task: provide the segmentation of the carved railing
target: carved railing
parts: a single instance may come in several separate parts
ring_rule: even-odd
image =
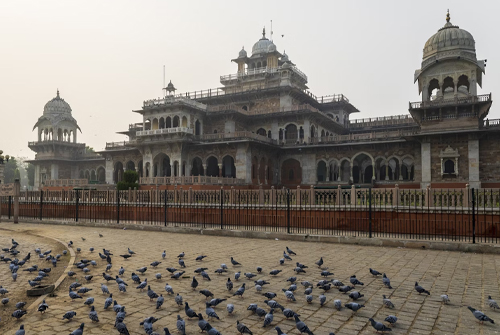
[[[383,126],[400,125],[416,125],[416,123],[413,119],[409,113],[404,115],[399,115],[379,117],[373,118],[355,119],[349,121],[349,127],[352,129],[356,128],[373,127]]]
[[[88,180],[86,179],[53,179],[49,180],[45,180],[45,186],[55,187],[56,186],[85,186],[89,184]]]
[[[136,131],[136,136],[147,136],[154,135],[169,134],[180,133],[193,134],[193,129],[192,129],[185,127],[177,127],[173,128],[166,128],[151,130]]]
[[[207,134],[195,136],[195,140],[204,141],[223,141],[241,139],[252,139],[271,144],[277,144],[277,141],[267,137],[248,131],[236,131],[238,132],[227,133],[223,133]]]
[[[241,185],[245,184],[244,180],[235,178],[225,177],[196,176],[180,176],[176,177],[141,177],[139,181],[140,184],[145,185],[190,185],[194,184],[207,185]]]
[[[458,97],[458,96],[452,99],[439,99],[427,101],[419,102],[410,102],[409,105],[410,109],[416,109],[437,107],[449,105],[464,104],[469,104],[479,102],[486,102],[491,101],[491,93],[489,94],[478,95],[476,96]]]
[[[238,72],[238,73],[220,76],[220,81],[226,81],[239,79],[244,78],[249,76],[253,76],[261,74],[271,74],[276,73],[282,69],[282,67],[273,68],[267,67],[260,67],[262,68],[248,69],[243,72]],[[291,66],[287,68],[291,70],[297,74],[303,79],[307,82],[308,79],[306,74],[298,69],[296,66]]]

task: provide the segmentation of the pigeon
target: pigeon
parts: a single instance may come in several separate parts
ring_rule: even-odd
[[[211,281],[211,280],[208,274],[204,271],[202,271],[201,274],[202,278],[207,280],[210,281]]]
[[[263,269],[261,266],[258,266],[256,269],[256,270],[259,274],[262,273]]]
[[[253,334],[249,328],[244,324],[237,321],[236,327],[238,332],[238,333],[242,334],[246,334],[253,335]]]
[[[119,270],[118,275],[121,276],[124,274],[125,270],[122,266]]]
[[[45,312],[49,307],[47,303],[45,302],[45,298],[40,305],[38,307],[37,311],[42,312],[40,313],[45,313]]]
[[[255,312],[258,306],[256,305],[258,304],[251,304],[247,307],[247,311],[248,310]]]
[[[294,252],[286,246],[286,252],[288,252],[288,254],[296,256],[295,255],[297,254]]]
[[[165,286],[165,290],[169,295],[171,294],[175,294],[172,287],[171,287],[167,282]]]
[[[390,315],[386,317],[384,321],[385,321],[392,325],[396,323],[398,319],[397,318],[396,316]]]
[[[80,287],[82,288],[78,289],[77,293],[80,294],[84,294],[89,292],[93,290],[85,287]]]
[[[214,296],[213,293],[206,289],[202,289],[204,290],[200,290],[199,293],[203,294],[206,298],[206,299],[210,297],[213,297]]]
[[[257,307],[255,311],[256,314],[261,318],[266,316],[267,314],[267,312],[263,309],[259,307]]]
[[[220,275],[225,272],[226,272],[228,271],[221,268],[219,268],[215,270],[214,273],[216,273]]]
[[[135,284],[136,283],[138,284],[141,283],[139,276],[134,273],[133,274],[132,272],[131,277]]]
[[[322,271],[320,275],[324,277],[328,277],[329,276],[334,275],[334,273],[332,273],[327,270],[323,271]]]
[[[145,278],[145,280],[140,283],[136,288],[136,289],[140,289],[141,292],[147,285],[147,278]]]
[[[130,335],[130,334],[126,326],[123,322],[120,322],[116,323],[115,327],[119,333],[119,334],[126,335]]]
[[[172,267],[169,267],[165,269],[172,274],[176,272],[177,270],[177,269]]]
[[[322,266],[324,262],[323,263],[323,259],[322,257],[316,262],[315,263],[320,269],[321,267]]]
[[[295,318],[293,317],[297,314],[294,311],[288,308],[284,308],[283,306],[280,306],[280,308],[282,311],[284,315],[287,319],[291,318]]]
[[[365,284],[361,282],[355,277],[357,276],[353,275],[350,277],[350,281],[353,286],[359,285],[363,286]]]
[[[250,272],[248,273],[244,273],[244,275],[248,278],[246,279],[250,279],[256,276],[258,276]]]
[[[129,254],[125,254],[123,255],[118,255],[123,258],[125,259],[123,260],[126,260],[131,257],[133,256]]]
[[[478,319],[482,324],[484,321],[488,322],[492,322],[490,323],[494,324],[494,321],[483,313],[483,312],[477,310],[469,306],[468,307],[468,308],[472,313],[476,319]]]
[[[281,272],[283,271],[281,270],[275,269],[271,271],[270,270],[270,275],[276,276],[277,275]]]
[[[227,304],[226,307],[228,314],[232,314],[234,310],[234,305],[232,304]]]
[[[385,295],[383,295],[383,305],[386,307],[391,308],[391,309],[395,307],[394,305],[388,297],[387,299]]]
[[[342,307],[342,303],[341,300],[337,299],[335,300],[334,301],[334,307],[339,311],[340,311]]]
[[[241,287],[232,295],[234,296],[238,296],[243,297],[243,295],[245,291],[245,283],[243,283]]]
[[[119,291],[123,293],[126,293],[126,285],[127,284],[121,283],[119,284],[118,285]]]
[[[9,302],[9,298],[5,298],[1,300],[2,305],[5,305]]]
[[[112,294],[110,294],[108,298],[107,297],[104,304],[104,308],[105,310],[111,306],[113,302]]]
[[[293,292],[286,290],[284,290],[284,293],[288,301],[293,301],[295,302],[296,300],[294,296]]]
[[[161,257],[162,255],[162,259],[165,259],[166,257],[166,250],[163,251]]]
[[[354,287],[350,286],[343,286],[338,289],[339,291],[344,293],[344,294],[354,289]]]
[[[199,274],[204,271],[208,269],[209,268],[199,267],[201,268],[196,268],[198,269],[194,270],[194,272]]]
[[[102,273],[103,277],[106,281],[110,281],[116,279],[111,276],[105,273]]]
[[[209,324],[207,324],[207,334],[210,335],[221,335],[221,334],[218,330],[214,328]]]
[[[228,299],[224,299],[216,298],[217,299],[213,299],[209,302],[208,303],[209,305],[214,307],[223,302],[227,300]]]
[[[15,307],[17,308],[15,309],[23,309],[26,304],[26,302],[20,302],[16,303]]]
[[[235,280],[238,281],[241,275],[241,272],[236,272],[234,276]]]
[[[99,322],[98,315],[96,311],[95,310],[94,306],[91,306],[91,309],[89,313],[89,317],[92,322]]]
[[[270,299],[274,299],[277,295],[276,293],[272,292],[267,292],[263,294],[266,298]]]
[[[231,291],[233,288],[233,284],[230,278],[229,277],[226,283],[226,287],[228,291]]]
[[[175,301],[178,306],[182,306],[183,304],[183,299],[182,297],[178,292],[175,298]]]
[[[74,283],[70,284],[69,289],[73,290],[74,289],[78,288],[78,287],[82,286],[82,284],[77,282],[72,282]]]
[[[151,317],[147,318],[142,322],[139,324],[143,326],[146,333],[147,334],[152,334],[153,332],[152,327],[153,329],[153,324],[157,319],[154,318],[154,317]]]
[[[135,270],[137,271],[142,274],[143,274],[147,271],[147,267],[142,267],[142,268]]]
[[[76,293],[71,290],[71,287],[69,290],[69,296],[72,300],[73,302],[76,299],[82,299],[82,297]]]
[[[185,302],[185,312],[188,318],[190,318],[197,317],[199,315],[191,309],[188,304],[188,302]]]
[[[302,273],[306,273],[305,269],[304,271],[303,268],[299,267],[296,267],[294,270],[297,274]]]
[[[176,273],[171,275],[171,278],[175,279],[179,279],[185,272],[186,271],[179,271],[181,272],[176,272]]]
[[[185,335],[186,333],[185,321],[182,319],[180,315],[177,315],[177,320],[176,324],[178,331],[182,334],[180,335]]]
[[[67,319],[65,320],[71,321],[72,318],[77,315],[77,313],[73,311],[69,311],[67,312],[63,315],[62,320],[63,320]]]
[[[108,287],[105,284],[101,283],[101,290],[103,294],[110,294]]]
[[[303,333],[307,333],[309,335],[313,335],[313,334],[308,327],[304,322],[300,321],[299,317],[296,315],[295,314],[294,319],[295,317],[296,327],[301,334]]]
[[[183,258],[185,256],[185,252],[180,253],[177,257],[179,258]]]
[[[203,319],[203,317],[201,313],[198,314],[199,322],[198,320],[198,325],[202,333],[203,332],[207,330],[207,328],[208,322],[207,321]]]
[[[119,305],[116,301],[115,299],[113,302],[113,311],[116,313],[120,312],[120,310],[121,310],[123,306]]]
[[[133,251],[132,251],[129,247],[128,249],[128,253],[132,255],[136,253]]]
[[[231,262],[233,266],[236,266],[241,265],[241,264],[233,259],[233,257],[231,257]]]
[[[281,265],[284,265],[285,261],[284,257],[283,259],[282,257],[279,261],[280,266]]]
[[[292,258],[288,255],[287,255],[285,251],[283,251],[283,258],[286,260],[292,261]]]
[[[357,291],[353,291],[349,294],[349,298],[350,298],[355,301],[365,296]]]
[[[498,309],[500,308],[496,301],[491,298],[493,297],[489,296],[488,295],[488,299],[487,303],[489,307],[494,309]],[[449,299],[448,300],[449,302]]]
[[[419,285],[418,282],[415,282],[415,289],[419,294],[423,293],[427,293],[425,294],[430,295],[430,292],[429,292]]]
[[[159,261],[155,261],[150,264],[153,268],[155,268],[160,264],[162,263]]]
[[[148,289],[147,294],[150,299],[151,302],[154,299],[158,298],[158,296],[150,287],[150,285],[148,285]]]
[[[196,280],[195,276],[193,276],[191,284],[191,289],[192,287],[194,291],[196,289],[198,285],[198,281]]]
[[[209,256],[203,255],[199,255],[201,256],[197,256],[195,260],[196,261],[201,261],[205,258]]]
[[[70,333],[70,335],[83,335],[84,323],[80,323],[82,324],[77,329]]]
[[[322,294],[319,296],[320,306],[323,306],[325,304],[326,300],[326,296],[323,294]]]
[[[274,310],[272,307],[269,312],[265,315],[263,327],[270,325],[273,320],[273,314]]]
[[[387,277],[385,273],[383,273],[383,277],[382,279],[383,283],[387,288],[392,289],[392,287],[390,283],[390,279]]]
[[[211,307],[209,303],[206,303],[206,313],[209,318],[217,318],[215,319],[220,320],[219,316],[216,314],[215,310]]]
[[[376,331],[377,333],[380,332],[385,332],[392,331],[392,329],[384,325],[383,323],[375,321],[373,318],[369,318],[369,320],[372,326]]]
[[[179,265],[183,268],[187,267],[186,266],[185,263],[183,259],[179,259],[178,262]]]
[[[349,309],[353,311],[354,312],[356,312],[360,309],[366,306],[353,302],[351,302],[344,305],[344,306]]]
[[[313,295],[306,295],[306,302],[310,304],[311,302],[312,304],[313,299]]]
[[[444,304],[448,304],[450,301],[450,300],[447,294],[443,294],[445,295],[441,295],[440,297],[442,301]]]
[[[281,327],[276,326],[275,329],[277,331],[277,335],[288,335],[284,333],[280,328]]]
[[[25,310],[16,310],[12,313],[12,317],[16,318],[18,320],[27,313]]]
[[[88,297],[84,303],[85,305],[89,306],[93,305],[94,301],[94,298],[93,297],[89,297],[89,299]]]
[[[270,283],[264,280],[260,279],[261,280],[257,280],[253,282],[257,285],[263,286],[267,284],[271,284]]]

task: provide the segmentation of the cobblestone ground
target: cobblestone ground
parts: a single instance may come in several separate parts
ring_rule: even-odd
[[[278,326],[287,334],[298,334],[294,320],[286,320],[280,310],[276,311],[271,326],[263,328],[263,320],[246,309],[252,302],[269,311],[264,303],[265,297],[256,292],[252,280],[243,278],[238,281],[233,280],[235,271],[256,273],[256,266],[263,266],[264,272],[253,279],[266,279],[272,284],[264,286],[263,292],[271,291],[279,294],[275,300],[298,313],[314,334],[373,334],[374,330],[368,321],[371,317],[381,322],[390,314],[398,316],[398,321],[393,327],[392,334],[499,334],[500,328],[495,324],[479,324],[466,306],[470,305],[484,312],[494,320],[499,319],[499,313],[490,309],[486,303],[488,295],[500,301],[499,278],[500,256],[428,250],[403,249],[316,243],[233,238],[127,230],[24,224],[2,224],[3,228],[14,229],[20,234],[24,230],[65,241],[73,240],[82,251],[77,257],[97,260],[99,266],[90,269],[95,278],[85,287],[94,289],[83,297],[94,297],[100,323],[91,323],[88,314],[90,308],[84,305],[82,300],[70,302],[67,286],[76,279],[66,279],[54,297],[46,299],[50,307],[45,315],[33,311],[15,326],[24,323],[28,334],[69,334],[82,322],[86,323],[84,334],[119,334],[112,326],[116,315],[112,310],[102,310],[106,296],[99,290],[106,264],[96,253],[89,253],[89,247],[110,249],[114,255],[110,275],[115,276],[122,265],[126,271],[122,278],[129,284],[126,293],[119,293],[116,282],[110,281],[107,286],[119,304],[126,306],[127,315],[125,322],[131,334],[145,334],[139,322],[149,316],[160,318],[155,324],[155,331],[162,334],[163,327],[168,327],[173,334],[176,330],[175,321],[178,314],[186,320],[187,334],[198,333],[197,319],[188,320],[183,310],[175,305],[173,296],[167,296],[164,287],[168,282],[176,293],[180,293],[195,311],[205,314],[205,297],[197,292],[201,289],[208,289],[218,298],[229,299],[215,308],[221,319],[209,322],[223,334],[236,334],[236,320],[242,321],[256,334],[277,334],[273,327]],[[350,275],[355,274],[365,285],[355,288],[365,295],[361,302],[367,306],[355,314],[344,307],[340,312],[333,308],[333,299],[341,299],[344,304],[349,301],[349,297],[333,289],[326,293],[327,303],[321,308],[318,299],[321,290],[313,288],[314,301],[310,305],[305,302],[304,287],[299,284],[296,293],[297,302],[287,302],[281,289],[289,286],[285,279],[294,275],[295,261],[308,265],[307,273],[298,275],[298,282],[305,280],[315,283],[321,279],[319,269],[313,264],[322,256],[335,279],[348,283]],[[179,267],[176,255],[185,251],[186,275],[192,276],[196,267],[206,267],[212,281],[204,281],[198,274],[199,287],[195,292],[190,288],[191,278],[171,279],[165,267]],[[165,304],[157,311],[154,302],[150,302],[146,292],[139,292],[131,279],[131,273],[143,266],[149,267],[141,279],[147,278],[154,291],[165,296]],[[226,290],[225,283],[230,275],[237,288],[244,282],[248,286],[243,299],[234,297]],[[387,274],[393,286],[392,290],[384,287],[380,278],[373,277],[369,272],[370,267]],[[278,265],[286,245],[298,254],[283,266]],[[396,307],[392,311],[382,306],[382,294],[388,295]],[[69,310],[77,311],[77,315],[72,322],[62,321],[62,315]],[[414,289],[415,281],[431,292],[430,296],[417,294]],[[214,272],[223,262],[229,266],[229,274],[219,276]],[[127,246],[137,253],[131,259],[124,260],[118,255],[127,253]],[[440,294],[449,294],[451,302],[448,306],[441,303]],[[234,303],[235,311],[233,315],[227,315],[226,302]],[[282,269],[282,273],[275,277],[268,275],[272,269]],[[230,255],[243,265],[238,267],[231,266]],[[154,270],[149,264],[155,260],[163,262]],[[201,262],[195,262],[195,258],[202,254],[209,256]],[[8,330],[0,328],[1,334],[14,334],[14,328]],[[83,274],[78,269],[76,280],[83,281]],[[163,249],[168,254],[165,260],[160,259]],[[157,272],[162,274],[162,280],[154,279]],[[6,269],[2,266],[2,280]],[[0,230],[0,235],[4,237],[6,232]]]

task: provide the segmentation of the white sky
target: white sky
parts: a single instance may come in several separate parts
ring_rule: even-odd
[[[417,85],[413,83],[414,70],[420,67],[423,46],[428,38],[445,24],[446,8],[450,9],[452,23],[472,33],[475,39],[478,59],[488,59],[483,93],[500,92],[498,28],[494,28],[500,14],[500,1],[435,1],[372,0],[358,1],[272,1],[200,0],[196,1],[134,0],[43,0],[0,1],[0,112],[0,148],[10,155],[34,157],[26,142],[37,140],[32,128],[42,114],[45,103],[54,97],[58,87],[62,97],[69,103],[84,134],[78,134],[78,142],[84,142],[98,150],[103,149],[106,142],[126,140],[125,136],[114,133],[128,129],[128,124],[141,121],[140,116],[130,111],[141,108],[143,100],[160,97],[163,83],[163,65],[166,65],[166,80],[172,80],[178,93],[220,87],[219,76],[236,72],[236,64],[230,62],[244,45],[249,54],[252,46],[260,37],[263,25],[270,32],[270,20],[273,20],[274,41],[281,53],[284,49],[298,68],[308,75],[311,91],[317,96],[344,93],[361,112],[351,117],[358,118],[408,113],[408,101],[419,101]],[[499,118],[500,114],[493,106],[489,118]]]

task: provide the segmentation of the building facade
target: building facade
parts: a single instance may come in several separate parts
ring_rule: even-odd
[[[47,185],[46,180],[80,178],[111,185],[120,181],[125,170],[132,169],[139,173],[141,187],[203,184],[216,185],[251,185],[295,187],[299,185],[314,185],[320,187],[357,184],[388,188],[398,183],[400,187],[475,187],[500,185],[500,125],[498,120],[489,120],[488,115],[492,102],[491,94],[477,95],[477,85],[482,86],[482,77],[485,72],[486,60],[477,60],[474,37],[468,32],[452,24],[448,13],[445,25],[425,43],[421,66],[413,76],[423,100],[409,104],[409,114],[365,119],[353,119],[351,114],[360,112],[343,94],[318,97],[307,90],[308,78],[292,61],[288,54],[279,52],[276,45],[262,31],[262,36],[253,46],[250,55],[243,48],[233,60],[237,73],[220,77],[221,88],[178,94],[170,81],[163,98],[144,101],[142,108],[133,112],[140,114],[143,121],[129,126],[123,133],[129,140],[105,144],[107,149],[91,157],[82,151],[85,145],[76,143],[77,126],[68,105],[55,114],[50,111],[61,104],[59,95],[51,101],[36,125],[38,129],[38,141],[29,144],[36,152],[37,186]]]

